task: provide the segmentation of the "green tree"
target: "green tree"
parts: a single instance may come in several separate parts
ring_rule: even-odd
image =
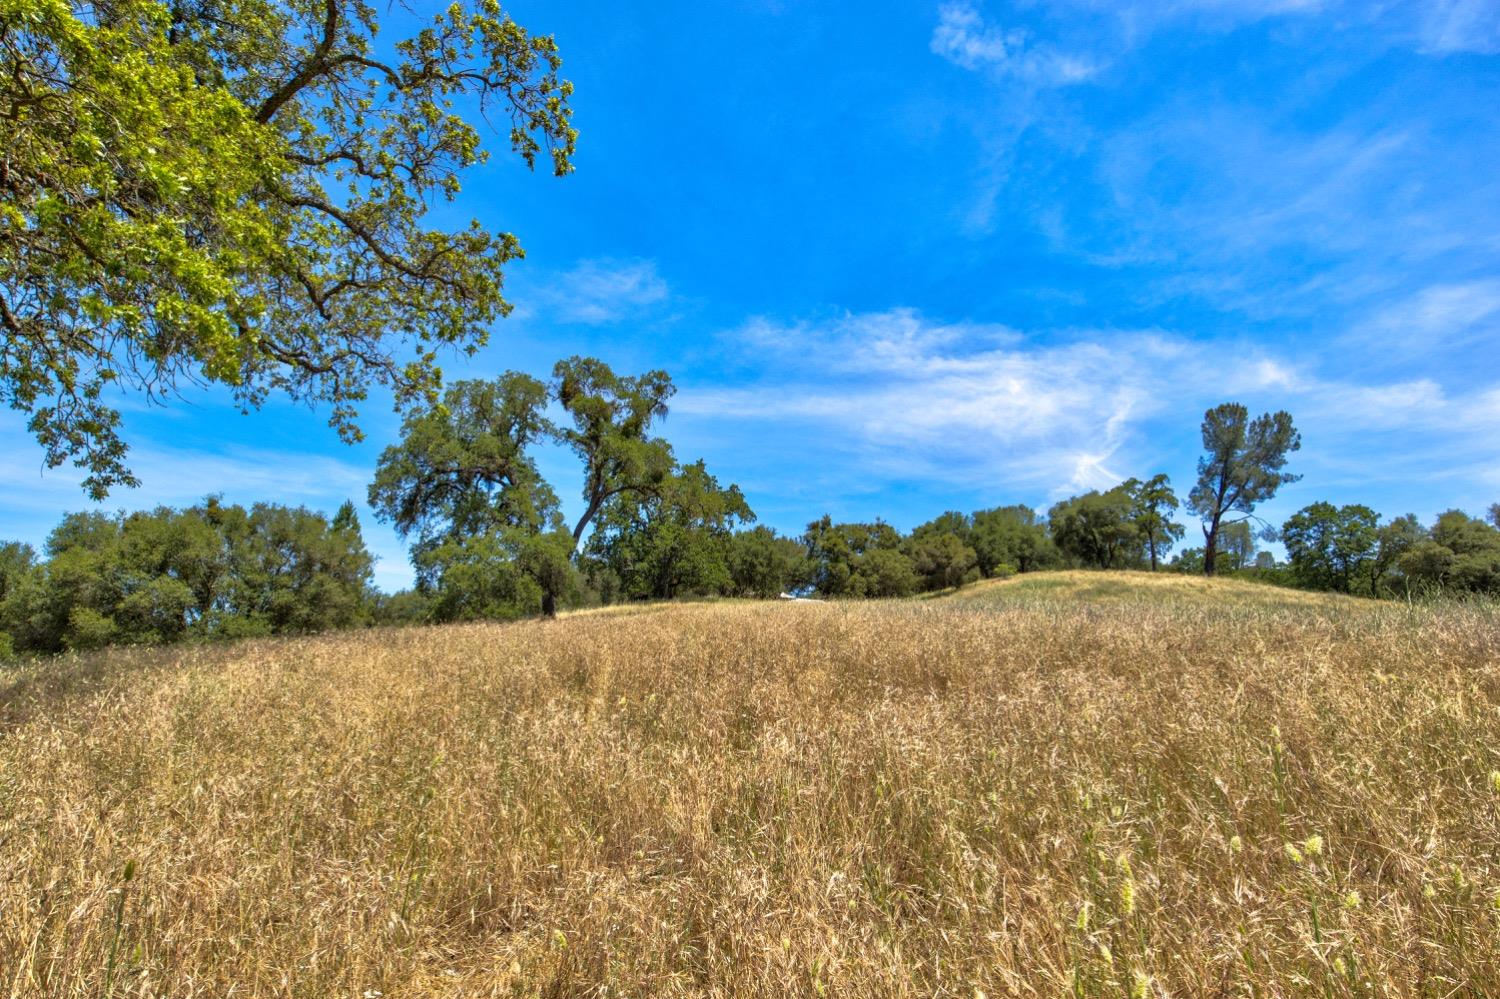
[[[533,545],[533,537],[566,531],[556,495],[540,474],[530,449],[555,437],[555,429],[544,413],[551,394],[542,381],[513,371],[493,381],[463,381],[449,387],[440,406],[406,416],[399,442],[382,451],[368,496],[371,507],[404,537],[413,539],[412,558],[420,590],[445,594],[431,606],[438,618],[513,617],[542,606],[564,572],[555,564],[559,544]],[[536,572],[526,581],[528,567]]]
[[[430,588],[479,579],[484,571],[500,572],[499,562],[520,570],[536,585],[492,588],[459,610],[464,616],[491,613],[504,593],[527,603],[536,592],[543,614],[554,615],[579,541],[607,503],[619,497],[654,497],[676,466],[670,444],[651,433],[674,389],[666,372],[652,371],[638,377],[619,376],[598,359],[576,357],[557,363],[550,386],[513,371],[492,382],[461,382],[445,393],[443,405],[406,417],[401,442],[383,451],[369,495],[371,506],[404,536],[414,536],[413,553],[419,584]],[[556,442],[570,448],[582,462],[584,512],[568,531],[555,494],[539,473],[531,453],[538,444]],[[558,403],[571,425],[559,426],[545,415],[551,401]],[[569,540],[535,540],[551,533],[566,535]],[[447,573],[450,563],[463,571],[457,576]],[[454,605],[438,602],[439,612]]]
[[[302,634],[363,624],[368,620],[367,593],[373,564],[357,529],[333,527],[322,514],[305,508],[259,503],[248,512],[249,538],[234,551],[236,588],[230,617],[255,622],[272,634]]]
[[[1314,589],[1332,589],[1335,576],[1333,549],[1338,518],[1336,509],[1332,504],[1320,501],[1303,508],[1285,521],[1281,529],[1282,540],[1287,550],[1293,577],[1302,586]]]
[[[433,595],[429,592],[423,592],[412,587],[392,594],[374,593],[371,600],[371,613],[373,622],[380,625],[397,626],[408,626],[428,622],[434,618],[432,605]]]
[[[804,537],[812,567],[812,582],[818,592],[826,596],[863,597],[890,597],[907,596],[917,591],[920,582],[910,558],[901,551],[904,539],[893,526],[878,520],[873,523],[835,523],[827,515],[810,524]]]
[[[1449,510],[1439,516],[1430,531],[1432,541],[1453,554],[1452,560],[1443,581],[1449,588],[1478,593],[1500,593],[1500,531],[1484,521],[1457,510]]]
[[[20,542],[0,542],[0,603],[4,602],[8,595],[21,585],[26,576],[36,567],[36,552],[30,545]]]
[[[333,531],[359,533],[361,529],[357,511],[352,500],[346,500],[340,506],[331,522],[330,527]]]
[[[651,371],[637,377],[617,376],[603,361],[575,356],[554,366],[553,387],[556,398],[571,419],[572,426],[559,429],[558,438],[575,452],[584,467],[584,511],[573,527],[573,538],[578,541],[606,501],[623,494],[650,495],[670,473],[675,464],[669,444],[651,435],[651,426],[667,414],[667,401],[676,391],[665,371]]]
[[[242,406],[257,407],[273,392],[330,406],[332,424],[344,439],[359,438],[356,409],[373,383],[390,388],[398,405],[436,398],[439,349],[476,350],[508,306],[501,293],[502,268],[522,252],[514,235],[488,232],[476,222],[450,230],[431,225],[433,203],[457,196],[464,173],[487,156],[473,119],[506,123],[510,148],[530,166],[544,152],[557,175],[570,171],[575,138],[557,48],[550,37],[529,35],[491,0],[461,0],[443,8],[408,38],[376,46],[377,7],[357,0],[11,0],[0,6],[0,322],[0,400],[25,413],[51,467],[70,460],[87,471],[84,487],[97,498],[116,484],[133,484],[115,396],[121,389],[157,400],[187,381],[225,384]]]
[[[1407,585],[1408,592],[1429,593],[1440,591],[1451,584],[1451,573],[1457,559],[1453,551],[1429,538],[1414,545],[1399,558],[1398,565]]]
[[[118,631],[113,613],[127,592],[120,547],[121,519],[99,513],[77,513],[66,515],[45,541],[45,589],[31,609],[30,640],[40,652],[95,648],[114,640]]]
[[[590,535],[584,552],[591,562],[606,569],[619,584],[623,597],[637,599],[671,599],[685,593],[727,593],[732,587],[729,553],[732,533],[739,524],[754,522],[754,515],[737,486],[722,487],[701,461],[680,468],[647,492],[623,491],[606,501],[597,516],[597,527]]]
[[[858,564],[853,579],[854,585],[849,594],[867,598],[889,598],[910,596],[920,588],[920,580],[911,559],[900,550],[889,548],[877,548],[866,553]]]
[[[1060,556],[1048,533],[1047,525],[1035,510],[1023,505],[1012,505],[973,513],[969,540],[976,553],[978,565],[982,575],[988,578],[1013,572],[1029,572],[1060,564]]]
[[[906,552],[912,563],[913,569],[921,579],[923,588],[929,590],[953,588],[978,578],[977,555],[960,535],[943,532],[914,536],[908,541]]]
[[[937,517],[914,528],[909,537],[914,540],[932,536],[950,535],[955,537],[965,544],[971,543],[973,532],[973,518],[958,511],[946,511]]]
[[[1372,565],[1379,569],[1382,535],[1378,514],[1369,507],[1357,504],[1336,507],[1326,502],[1318,502],[1305,507],[1290,517],[1282,527],[1282,537],[1287,549],[1294,580],[1301,586],[1350,593],[1355,591],[1357,582],[1370,580],[1373,593],[1374,581],[1367,572]],[[1391,534],[1389,543],[1394,543],[1397,535]],[[1388,550],[1387,557],[1395,558]]]
[[[1282,485],[1297,481],[1301,477],[1283,471],[1290,453],[1299,449],[1301,440],[1289,414],[1283,411],[1250,419],[1245,406],[1228,402],[1206,412],[1201,430],[1205,453],[1198,462],[1198,480],[1190,494],[1187,509],[1203,518],[1204,546],[1204,573],[1211,576],[1215,573],[1221,527],[1227,522],[1252,519],[1256,504],[1272,497]]]
[[[1056,503],[1049,512],[1048,521],[1053,541],[1059,549],[1086,566],[1100,568],[1128,566],[1139,557],[1144,542],[1135,521],[1136,502],[1126,483],[1105,492],[1093,491]]]
[[[536,538],[566,534],[542,535],[518,529],[499,527],[466,537],[447,537],[413,557],[419,580],[418,593],[426,598],[426,614],[438,621],[518,618],[541,610],[544,584],[529,574],[530,563],[522,558]],[[550,564],[544,559],[541,564],[551,570]]]
[[[1185,535],[1184,526],[1171,520],[1172,513],[1179,507],[1179,501],[1172,489],[1167,475],[1159,474],[1144,482],[1133,478],[1126,481],[1124,487],[1131,497],[1134,505],[1133,520],[1137,532],[1144,540],[1149,557],[1151,571],[1156,572],[1160,554]]]
[[[932,590],[955,587],[979,577],[978,556],[972,545],[974,532],[972,518],[958,511],[948,511],[913,529],[903,548],[921,580],[923,589]]]
[[[1234,521],[1223,525],[1220,533],[1219,556],[1223,564],[1231,571],[1240,571],[1253,564],[1257,552],[1256,537],[1247,521]]]
[[[1175,554],[1169,567],[1172,571],[1185,574],[1198,575],[1203,574],[1204,558],[1204,549],[1196,547],[1192,547],[1181,550]]]
[[[543,479],[529,450],[536,444],[550,439],[555,431],[544,413],[550,397],[546,386],[528,375],[510,372],[493,381],[462,381],[449,387],[440,406],[405,417],[399,442],[382,451],[368,496],[370,506],[402,535],[415,537],[414,556],[445,542],[476,536],[504,527],[539,533],[563,525],[556,496]]]
[[[583,466],[583,499],[586,507],[571,531],[575,548],[606,502],[621,496],[646,497],[654,495],[676,465],[670,444],[651,433],[653,425],[667,415],[667,401],[676,390],[666,372],[657,370],[634,377],[620,376],[600,360],[574,356],[554,366],[552,391],[573,425],[555,428],[557,438],[576,453]],[[555,598],[548,593],[544,605],[544,614],[555,614]]]
[[[1486,522],[1457,510],[1449,510],[1440,515],[1424,538],[1420,539],[1407,527],[1405,549],[1396,559],[1397,567],[1406,580],[1408,587],[1421,591],[1451,590],[1484,593],[1500,593],[1500,530]]]
[[[1393,584],[1401,581],[1397,571],[1401,558],[1427,539],[1427,533],[1412,513],[1393,519],[1379,528],[1375,555],[1366,562],[1368,590],[1371,596],[1380,597],[1393,592]]]
[[[15,652],[18,644],[16,633],[25,627],[23,610],[25,593],[31,584],[36,568],[35,550],[29,545],[18,542],[0,542],[0,660],[9,659]]]
[[[773,598],[785,592],[795,592],[811,585],[811,569],[806,546],[796,539],[780,536],[773,528],[758,526],[752,529],[737,532],[729,539],[728,558],[732,593],[739,596],[764,598]]]
[[[165,507],[115,516],[87,513],[67,515],[47,539],[45,560],[6,586],[0,605],[0,627],[9,632],[17,648],[44,653],[116,643],[166,643],[185,638],[304,633],[359,624],[367,620],[371,560],[356,525],[334,528],[321,513],[263,503],[248,511],[211,497],[201,505],[179,510]]]

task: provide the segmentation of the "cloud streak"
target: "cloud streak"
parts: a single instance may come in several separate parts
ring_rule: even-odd
[[[931,322],[909,308],[878,313],[847,314],[823,321],[780,324],[764,318],[751,320],[731,336],[760,354],[764,380],[751,388],[684,390],[676,411],[721,419],[803,423],[816,430],[806,440],[832,442],[832,449],[880,455],[889,475],[927,475],[965,486],[1000,481],[1031,489],[1072,490],[1108,485],[1123,477],[1115,459],[1140,422],[1163,409],[1156,386],[1163,368],[1186,369],[1197,362],[1181,341],[1150,331],[1109,334],[1107,339],[1074,336],[1049,343],[1030,342],[1006,327]]]
[[[1500,445],[1488,432],[1500,410],[1500,384],[1454,394],[1429,377],[1364,384],[1324,375],[1311,357],[1292,360],[1245,343],[1221,339],[1211,343],[1159,330],[1062,331],[1026,337],[1006,327],[932,322],[910,308],[785,323],[756,317],[729,336],[759,357],[763,376],[754,384],[731,389],[687,386],[677,401],[677,414],[742,427],[748,424],[802,443],[804,459],[854,478],[947,483],[956,488],[996,487],[1057,497],[1171,466],[1179,476],[1192,453],[1164,453],[1163,440],[1181,440],[1208,407],[1233,398],[1259,409],[1289,408],[1310,443],[1302,461],[1345,477],[1341,455],[1369,455],[1372,436],[1389,455],[1377,465],[1365,461],[1361,472],[1368,480],[1414,475],[1465,475],[1483,480],[1500,470]]]
[[[1034,84],[1063,86],[1085,82],[1099,73],[1103,67],[1091,58],[1062,51],[1048,44],[1034,41],[1025,30],[1017,28],[1008,29],[988,23],[973,3],[963,0],[943,4],[939,9],[939,20],[930,39],[930,48],[936,54],[965,69],[991,71],[1001,76],[1012,77]]]
[[[1420,37],[1423,51],[1440,55],[1459,52],[1486,54],[1500,53],[1500,4],[1492,0],[1426,0],[1420,23]]]
[[[584,259],[567,271],[524,281],[516,294],[518,318],[535,319],[556,323],[595,326],[612,324],[639,317],[670,300],[670,287],[659,275],[654,260]]]

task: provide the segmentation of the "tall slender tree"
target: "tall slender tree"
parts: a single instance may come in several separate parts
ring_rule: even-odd
[[[1171,520],[1172,513],[1181,505],[1171,487],[1169,477],[1164,474],[1158,474],[1144,482],[1132,478],[1123,483],[1134,503],[1134,522],[1137,530],[1146,543],[1152,573],[1157,571],[1160,553],[1184,536],[1185,526]]]
[[[1221,527],[1225,522],[1252,520],[1256,504],[1272,497],[1282,485],[1297,481],[1301,476],[1283,471],[1290,453],[1300,449],[1301,437],[1288,413],[1280,411],[1250,419],[1245,405],[1228,402],[1206,412],[1201,429],[1205,453],[1198,462],[1198,481],[1189,495],[1188,509],[1202,518],[1205,541],[1204,574],[1213,576]]]

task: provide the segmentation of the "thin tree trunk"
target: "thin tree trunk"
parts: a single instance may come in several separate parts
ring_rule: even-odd
[[[1211,528],[1205,531],[1206,540],[1204,558],[1204,575],[1210,577],[1215,575],[1215,566],[1217,551],[1217,537],[1219,529],[1219,522],[1216,516],[1211,524]]]

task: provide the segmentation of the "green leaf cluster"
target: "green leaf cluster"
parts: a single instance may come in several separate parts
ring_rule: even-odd
[[[557,174],[569,172],[576,137],[555,42],[522,30],[491,0],[451,4],[410,37],[378,47],[376,8],[355,0],[0,0],[0,400],[25,413],[51,467],[70,460],[86,470],[85,488],[97,499],[117,484],[133,484],[118,404],[124,392],[159,401],[189,383],[221,384],[247,409],[276,392],[330,408],[330,422],[345,439],[358,439],[357,408],[373,384],[386,386],[400,405],[436,398],[440,349],[476,350],[508,306],[501,293],[502,266],[522,253],[516,238],[473,223],[447,232],[428,223],[432,201],[458,195],[462,173],[485,158],[475,120],[508,121],[510,147],[529,165],[545,150]]]

